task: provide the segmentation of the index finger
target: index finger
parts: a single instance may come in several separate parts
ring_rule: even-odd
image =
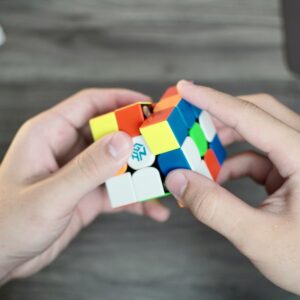
[[[205,110],[206,110],[225,124],[234,129],[247,141],[267,154],[270,159],[276,166],[280,172],[281,176],[286,177],[297,171],[298,162],[296,160],[299,156],[299,150],[300,144],[299,137],[299,133],[294,129],[270,115],[255,105],[249,102],[212,89],[207,87],[197,86],[192,83],[181,80],[178,84],[178,90],[180,95],[193,104]]]
[[[52,109],[57,112],[73,127],[77,129],[81,128],[87,124],[88,120],[98,115],[106,113],[114,110],[118,108],[135,102],[142,101],[151,101],[150,97],[141,93],[130,90],[124,89],[98,89],[95,88],[91,89],[84,90],[72,96],[68,99],[60,103]]]

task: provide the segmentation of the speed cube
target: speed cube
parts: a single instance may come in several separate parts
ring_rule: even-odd
[[[201,174],[212,180],[216,180],[226,156],[226,152],[219,139],[214,125],[208,113],[189,103],[179,95],[175,86],[167,89],[159,101],[155,104],[148,102],[138,102],[94,118],[90,120],[90,127],[92,135],[95,141],[110,133],[121,130],[132,136],[133,146],[132,153],[125,166],[123,166],[115,176],[107,180],[106,187],[113,208],[134,203],[162,197],[170,194],[164,184],[165,177],[173,170],[181,168],[188,169]]]

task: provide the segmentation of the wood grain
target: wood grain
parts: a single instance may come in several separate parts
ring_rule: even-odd
[[[78,90],[88,86],[120,86],[140,90],[157,98],[166,86],[180,78],[189,78],[237,95],[264,91],[272,94],[294,109],[299,112],[300,83],[286,70],[282,48],[281,23],[278,2],[273,0],[238,1],[234,0],[153,0],[75,0],[71,2],[62,0],[0,0],[0,23],[4,26],[8,39],[6,45],[0,49],[0,158],[4,154],[16,131],[27,118],[51,106]],[[50,266],[33,277],[7,284],[0,291],[0,299],[16,300],[99,299],[157,299],[161,300],[176,299],[265,299],[296,299],[298,298],[277,288],[261,276],[247,260],[243,257],[222,237],[195,221],[188,211],[177,208],[172,197],[163,201],[172,209],[172,216],[168,224],[157,224],[149,220],[126,214],[100,216],[94,224],[84,230],[65,252]],[[250,203],[257,204],[265,196],[264,191],[249,180],[240,180],[226,185],[230,190]],[[228,148],[230,154],[248,147],[244,144]]]

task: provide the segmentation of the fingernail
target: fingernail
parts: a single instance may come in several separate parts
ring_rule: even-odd
[[[185,175],[179,171],[175,171],[177,172],[173,172],[169,175],[168,176],[166,181],[166,185],[169,191],[179,200],[181,199],[184,194],[185,191],[188,183]],[[183,204],[181,200],[179,204],[180,205],[182,205]]]
[[[116,159],[120,159],[129,154],[129,152],[131,148],[131,141],[128,135],[122,132],[118,132],[114,133],[109,142],[108,146],[108,151],[111,156]]]
[[[192,81],[190,81],[182,79],[182,80],[179,81],[179,84],[184,85],[192,85],[195,83]]]
[[[184,202],[181,200],[177,200],[178,206],[181,208],[185,208]]]

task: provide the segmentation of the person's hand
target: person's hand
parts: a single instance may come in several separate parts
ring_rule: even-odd
[[[266,95],[248,96],[240,98],[234,97],[203,86],[197,86],[189,82],[181,81],[178,85],[179,93],[187,100],[199,107],[206,110],[217,120],[216,124],[220,131],[220,137],[225,144],[244,139],[264,153],[264,155],[251,151],[238,154],[228,159],[224,164],[218,179],[219,183],[231,179],[248,176],[257,182],[264,185],[269,195],[258,208],[251,207],[221,186],[205,177],[190,171],[178,170],[171,172],[168,176],[166,182],[168,188],[176,197],[180,203],[190,208],[193,214],[201,221],[227,238],[270,280],[279,286],[294,293],[300,294],[300,286],[298,282],[300,275],[300,132],[300,119],[298,115]],[[262,98],[266,102],[259,102]]]
[[[50,263],[81,229],[92,221],[101,213],[120,211],[111,209],[105,189],[102,184],[108,178],[114,175],[126,162],[131,153],[132,144],[131,139],[127,134],[119,132],[108,136],[90,145],[91,139],[87,123],[90,118],[136,101],[150,100],[146,96],[129,90],[113,89],[90,89],[81,92],[51,109],[31,119],[22,126],[10,147],[0,167],[0,280],[4,282],[12,278],[17,278],[31,275]],[[156,201],[133,204],[122,209],[140,215],[146,215],[158,221],[165,221],[169,215],[169,210]]]

